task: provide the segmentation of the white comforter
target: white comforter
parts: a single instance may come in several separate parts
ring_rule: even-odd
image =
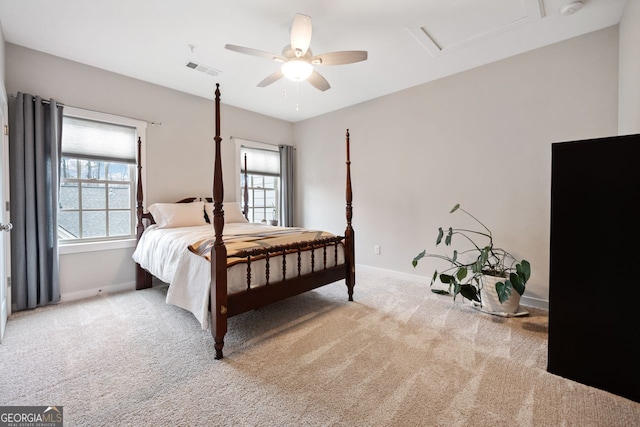
[[[216,238],[212,225],[175,228],[161,228],[153,224],[145,230],[133,254],[133,260],[143,268],[162,281],[170,284],[165,302],[191,311],[201,324],[203,329],[207,329],[209,325],[209,298],[211,275],[211,264],[204,258],[189,251],[188,246],[193,243],[204,238]],[[241,264],[228,268],[227,288],[229,294],[246,289],[246,265]],[[241,236],[264,232],[266,225],[246,223],[229,223],[224,226],[224,235]],[[252,282],[252,287],[264,284],[264,263],[252,263],[252,273],[256,283]],[[302,260],[302,273],[311,272],[310,254],[305,254]],[[280,281],[282,277],[280,269],[271,267],[270,282]],[[338,264],[344,263],[343,245],[339,245]],[[280,257],[272,257],[272,261],[276,266]],[[270,230],[282,230],[282,227],[269,227]],[[321,256],[316,251],[316,257]]]

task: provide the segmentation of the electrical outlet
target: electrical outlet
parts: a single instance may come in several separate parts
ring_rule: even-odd
[[[381,254],[381,250],[380,245],[374,245],[374,254],[379,254],[377,255]]]

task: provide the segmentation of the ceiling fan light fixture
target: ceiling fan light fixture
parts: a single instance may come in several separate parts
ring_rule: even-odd
[[[290,80],[297,82],[305,80],[310,76],[313,71],[312,65],[308,61],[293,59],[295,60],[290,60],[284,63],[281,68],[281,71],[284,76]]]
[[[291,29],[291,43],[282,48],[282,55],[277,55],[264,51],[241,46],[226,44],[226,49],[240,53],[268,59],[282,64],[279,70],[272,73],[258,83],[257,87],[265,87],[270,85],[284,77],[295,82],[307,81],[313,87],[323,92],[331,88],[330,84],[321,74],[314,70],[314,66],[337,65],[350,64],[367,60],[368,56],[367,51],[340,51],[330,52],[319,55],[314,55],[310,47],[312,31],[311,19],[309,16],[297,13],[295,17]]]

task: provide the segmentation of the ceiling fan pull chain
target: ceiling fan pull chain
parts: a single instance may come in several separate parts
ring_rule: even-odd
[[[296,82],[296,111],[299,111],[299,84],[300,83]]]

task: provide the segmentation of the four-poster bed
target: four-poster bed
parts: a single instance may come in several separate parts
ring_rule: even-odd
[[[225,213],[223,209],[224,190],[222,173],[220,123],[220,91],[217,83],[215,94],[215,152],[213,182],[213,195],[209,219],[213,227],[213,235],[210,226],[206,227],[209,235],[189,245],[189,253],[181,257],[206,258],[209,277],[199,279],[202,287],[198,294],[209,296],[196,309],[188,308],[198,316],[204,327],[203,317],[210,313],[211,332],[215,343],[216,359],[222,358],[228,318],[343,279],[347,285],[348,299],[352,302],[355,279],[354,232],[352,225],[352,193],[350,168],[349,131],[346,132],[346,228],[344,236],[335,236],[329,233],[288,227],[258,226],[231,219],[226,220],[241,222],[225,224]],[[147,271],[158,261],[144,262],[142,243],[151,238],[151,228],[144,225],[156,223],[151,212],[144,212],[141,176],[141,167],[138,163],[137,213],[137,230],[138,246],[134,255],[137,265],[136,290],[151,287],[152,274],[157,275],[153,270]],[[196,286],[193,282],[194,273],[181,271],[188,267],[179,266],[175,270],[187,287]],[[166,274],[171,277],[167,301],[172,293],[182,291],[174,290],[173,276]],[[186,235],[199,227],[186,227]],[[196,197],[179,202],[197,202]],[[177,228],[166,230],[175,234],[180,232]],[[247,195],[242,213],[246,215]],[[179,242],[178,238],[170,237],[171,242]],[[227,203],[227,207],[236,209],[235,205]],[[197,268],[203,270],[202,264],[198,261]],[[140,159],[140,139],[137,153]]]

